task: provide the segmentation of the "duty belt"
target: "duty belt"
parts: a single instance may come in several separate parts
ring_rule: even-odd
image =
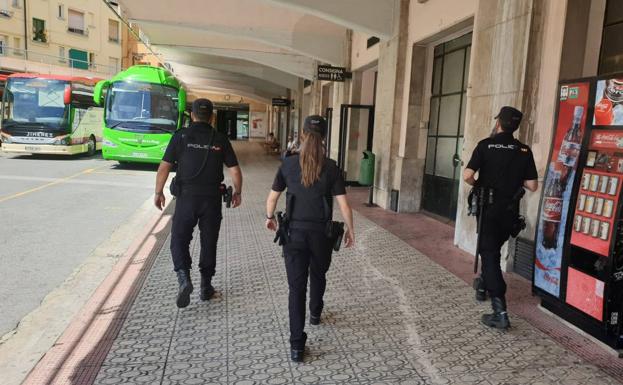
[[[325,232],[327,228],[327,222],[318,222],[306,221],[292,220],[290,223],[290,229],[304,230],[317,231]]]

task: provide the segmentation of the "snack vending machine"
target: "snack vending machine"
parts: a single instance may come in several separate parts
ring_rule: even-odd
[[[623,82],[616,79],[584,79],[576,82],[561,83],[556,126],[537,227],[533,283],[533,291],[540,296],[544,307],[618,350],[623,348],[623,219],[620,199],[623,181]]]

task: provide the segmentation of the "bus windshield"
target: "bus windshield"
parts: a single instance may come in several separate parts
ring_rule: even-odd
[[[107,127],[131,131],[149,132],[154,131],[167,131],[172,132],[177,129],[178,119],[178,91],[174,88],[151,83],[118,81],[114,83],[108,93],[108,98],[106,116],[106,123]]]
[[[61,129],[67,126],[69,109],[64,100],[65,89],[70,83],[65,81],[37,78],[10,78],[7,83],[3,97],[4,102],[3,109],[3,126],[7,128],[18,125],[52,129]]]

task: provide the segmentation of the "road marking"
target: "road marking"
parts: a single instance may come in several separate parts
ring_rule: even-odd
[[[140,188],[153,188],[153,183],[144,182],[145,184],[136,183],[122,182],[99,180],[74,179],[72,180],[64,180],[65,183],[73,185],[93,185],[117,187]],[[40,177],[34,177],[15,175],[0,175],[0,180],[39,182],[58,182],[60,178]],[[93,172],[89,174],[106,174],[104,173]]]
[[[92,168],[86,169],[78,173],[62,178],[58,179],[54,181],[34,188],[0,198],[0,203],[26,195],[55,185],[60,184],[67,181],[77,177],[81,175],[92,173],[96,170],[108,166],[102,166],[97,168]]]

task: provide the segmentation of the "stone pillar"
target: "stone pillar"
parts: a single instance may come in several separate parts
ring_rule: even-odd
[[[399,212],[415,212],[420,210],[421,201],[428,128],[422,116],[424,109],[424,86],[426,79],[427,45],[416,45],[407,48],[407,58],[406,67],[410,69],[411,74],[409,88],[405,90],[404,94],[407,98],[404,103],[407,113],[406,119],[401,128],[401,146],[399,153],[402,161],[400,185]]]
[[[542,36],[539,29],[542,3],[534,0],[480,0],[475,19],[466,112],[465,142],[461,157],[466,164],[477,143],[489,135],[494,123],[493,118],[501,106],[508,105],[514,106],[526,112],[519,134],[521,139],[526,135],[530,136],[529,122],[533,119],[531,106],[535,84],[528,78],[537,74],[536,69],[540,68],[540,51],[535,44],[541,40]],[[466,199],[470,188],[464,183],[460,183],[455,238],[455,242],[459,247],[471,251],[475,251],[476,235],[476,220],[472,217],[468,217]],[[538,24],[533,29],[533,20]]]
[[[383,208],[390,208],[390,193],[392,189],[399,189],[401,176],[402,162],[398,155],[400,140],[401,111],[403,97],[406,48],[408,34],[409,0],[401,0],[400,11],[400,19],[395,37],[390,40],[381,43],[379,55],[373,150],[376,156],[376,172],[374,186],[374,202]]]

